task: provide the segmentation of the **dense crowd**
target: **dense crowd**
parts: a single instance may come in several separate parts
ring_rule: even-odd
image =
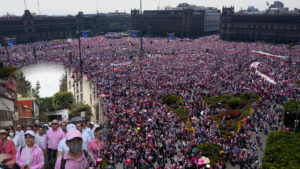
[[[250,43],[228,42],[220,40],[217,36],[208,36],[192,40],[188,39],[168,40],[164,38],[144,38],[144,54],[139,53],[139,40],[132,38],[110,39],[99,37],[88,38],[82,39],[83,72],[88,75],[89,82],[97,88],[97,94],[106,96],[103,101],[108,120],[107,127],[93,128],[89,130],[81,123],[76,124],[77,130],[73,130],[69,137],[67,130],[60,129],[55,126],[55,133],[51,133],[52,129],[47,132],[42,146],[36,142],[47,153],[48,161],[54,168],[60,168],[62,155],[67,159],[66,166],[71,166],[75,169],[84,165],[97,165],[101,160],[106,159],[112,164],[122,164],[124,168],[139,168],[144,169],[155,168],[159,169],[168,168],[196,168],[213,167],[199,162],[203,155],[201,151],[196,153],[192,150],[201,143],[211,142],[217,145],[222,151],[222,158],[214,168],[225,168],[227,162],[238,163],[241,168],[259,168],[261,163],[257,150],[263,146],[259,134],[260,130],[267,134],[269,129],[276,130],[284,127],[280,124],[282,116],[282,106],[285,100],[299,97],[300,69],[300,46],[295,46],[290,50],[287,45],[275,45],[257,42]],[[67,68],[71,67],[80,72],[79,55],[77,41],[73,38],[72,42],[38,42],[29,44],[17,45],[8,48],[9,56],[4,59],[6,64],[21,67],[34,63],[51,62],[63,63]],[[233,132],[231,137],[222,137],[218,124],[209,116],[218,112],[203,101],[203,95],[241,94],[245,92],[254,93],[261,97],[261,102],[253,105],[253,115],[247,118],[239,131]],[[168,111],[166,105],[162,104],[158,96],[172,93],[171,94],[181,96],[188,110],[189,117],[195,117],[191,121],[194,131],[187,131],[188,126],[179,119],[172,111]],[[88,163],[77,165],[75,159],[73,164],[68,163],[72,158],[67,153],[76,154],[80,149],[74,145],[78,142],[82,144],[82,149],[87,151]],[[261,62],[256,69],[272,78],[277,84],[270,83],[256,74],[254,69],[249,66],[255,62]],[[266,52],[276,55],[289,56],[286,58],[277,58],[252,52],[253,50]],[[64,139],[66,151],[58,150],[59,142]],[[251,132],[256,132],[256,139],[251,138]],[[26,144],[14,143],[16,148]],[[19,148],[17,154],[17,164],[26,163],[18,161]],[[80,157],[86,159],[83,152]],[[59,122],[54,121],[51,125],[52,126]],[[58,151],[60,158],[56,160]],[[7,136],[7,132],[0,133]],[[35,136],[35,141],[39,140],[37,136]],[[23,156],[23,161],[28,159]],[[11,154],[16,153],[15,149]],[[79,128],[83,126],[85,130]]]

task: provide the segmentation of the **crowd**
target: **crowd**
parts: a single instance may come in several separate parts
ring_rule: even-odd
[[[88,75],[89,82],[97,88],[97,94],[105,96],[103,101],[108,119],[106,127],[90,128],[79,122],[67,132],[67,126],[72,124],[62,123],[59,129],[58,121],[53,121],[50,128],[45,136],[41,134],[35,135],[35,153],[30,154],[40,154],[42,149],[47,156],[48,165],[57,169],[64,165],[68,168],[83,168],[88,165],[93,166],[98,165],[102,160],[107,159],[109,164],[121,165],[125,168],[153,169],[206,168],[214,167],[220,169],[226,167],[226,162],[236,163],[242,168],[253,167],[259,169],[261,162],[257,150],[263,148],[259,132],[269,133],[269,129],[276,130],[281,128],[282,106],[285,100],[299,97],[300,69],[300,46],[295,46],[290,50],[287,45],[275,45],[257,42],[250,43],[228,42],[220,40],[217,36],[209,36],[191,40],[168,40],[164,38],[144,38],[144,54],[139,53],[139,40],[132,38],[111,39],[99,37],[87,38],[82,40],[83,72]],[[254,93],[261,97],[261,102],[253,105],[253,115],[247,118],[239,131],[233,132],[231,137],[222,137],[218,124],[209,115],[218,113],[203,101],[203,95],[241,94],[245,92]],[[31,64],[45,62],[52,62],[63,63],[67,68],[72,67],[79,73],[79,55],[77,43],[73,38],[73,45],[65,45],[59,48],[52,48],[61,44],[54,42],[38,42],[29,44],[17,45],[8,48],[9,56],[4,59],[6,64],[22,67]],[[182,123],[180,119],[159,100],[158,96],[170,93],[181,96],[188,110],[189,117],[195,117],[191,121],[194,131],[188,131],[186,123]],[[12,155],[9,160],[20,165],[41,166],[43,161],[35,165],[36,160],[30,161],[25,152],[20,151],[20,147],[24,146],[24,138],[26,143],[26,152],[31,135],[31,127],[22,135],[18,128],[13,139],[17,149],[1,150]],[[214,166],[204,165],[198,161],[203,156],[201,151],[193,152],[194,148],[201,143],[213,142],[223,151],[221,160]],[[250,65],[256,61],[261,62],[256,69],[272,78],[278,84],[272,84],[258,76]],[[253,50],[266,52],[276,55],[288,56],[288,58],[277,58],[252,52]],[[0,132],[4,148],[9,141],[2,138],[9,135],[6,131]],[[257,134],[255,140],[250,136],[253,131]]]

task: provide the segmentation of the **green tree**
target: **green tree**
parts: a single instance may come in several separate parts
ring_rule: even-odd
[[[297,112],[299,113],[298,111],[300,111],[300,102],[298,102],[291,100],[287,100],[289,101],[286,101],[284,105],[284,109],[283,120],[285,125],[292,128],[294,127],[294,121],[296,120],[297,116]],[[300,114],[298,116],[298,121],[300,118]],[[298,124],[298,129],[300,129],[299,126]]]
[[[209,158],[212,166],[215,166],[221,159],[219,155],[219,152],[220,150],[217,145],[216,145],[212,143],[202,143],[197,146],[200,150],[201,152],[202,150],[202,155]]]
[[[26,78],[23,73],[24,72],[18,71],[16,72],[17,88],[17,93],[21,94],[23,98],[24,97],[29,97],[31,92],[31,84],[30,82],[26,80]]]
[[[59,85],[60,89],[60,92],[67,92],[67,77],[65,74],[60,81],[60,87]]]
[[[55,111],[55,110],[52,103],[53,99],[53,97],[46,97],[44,98],[40,98],[38,99],[39,105],[39,112],[44,112]]]
[[[41,86],[40,88],[40,84],[38,80],[35,87],[36,88],[32,88],[32,95],[33,97],[40,98],[39,94]]]
[[[77,104],[72,104],[71,107],[71,109],[69,114],[70,118],[76,117],[77,116],[81,116],[81,112],[85,111],[83,112],[85,112],[86,119],[89,119],[92,115],[91,111],[91,107],[90,106],[86,104],[76,103]]]
[[[9,77],[10,76],[14,76],[15,73],[17,69],[16,67],[9,66],[5,66],[3,62],[0,60],[0,79],[5,79]]]
[[[70,108],[70,106],[73,102],[73,94],[69,92],[60,92],[56,93],[53,97],[52,102],[53,100],[53,107],[57,110],[62,109],[66,109]]]
[[[262,168],[265,169],[299,169],[300,167],[300,133],[297,133],[285,131],[281,131],[279,132],[275,132],[270,134],[268,138],[267,143],[265,150],[264,156],[262,160]]]

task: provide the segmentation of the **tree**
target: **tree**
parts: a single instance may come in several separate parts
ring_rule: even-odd
[[[16,67],[9,66],[5,66],[3,62],[1,60],[0,62],[0,79],[5,79],[11,76],[15,76],[14,75],[17,69]]]
[[[26,80],[26,78],[22,72],[21,71],[17,71],[16,73],[17,87],[17,93],[21,94],[23,98],[24,97],[29,97],[31,92],[31,84],[30,82]]]
[[[44,112],[55,111],[55,110],[52,103],[53,99],[53,97],[46,97],[44,98],[40,98],[38,99],[39,105],[39,112]]]
[[[284,111],[283,118],[284,124],[288,127],[294,128],[292,127],[294,127],[294,123],[297,117],[297,112],[300,113],[297,111],[300,111],[300,102],[298,102],[291,100],[289,100],[285,102],[284,107]],[[298,124],[298,129],[300,128]],[[300,118],[299,116],[300,116],[299,114],[298,118]]]
[[[34,88],[32,88],[32,92],[31,92],[33,97],[40,98],[39,93],[41,87],[40,86],[39,80],[38,82],[37,80],[36,87]]]
[[[81,116],[81,112],[85,112],[85,116],[87,116],[84,118],[88,119],[92,116],[91,109],[91,107],[90,106],[86,104],[76,103],[77,104],[72,104],[71,109],[69,114],[70,118],[76,117],[77,116]]]
[[[62,109],[66,109],[70,108],[70,106],[73,102],[73,94],[69,92],[60,92],[56,93],[53,97],[52,102],[53,100],[53,107],[57,110]]]
[[[67,92],[67,77],[65,74],[60,81],[60,92]]]
[[[270,133],[265,150],[264,156],[262,160],[262,168],[265,169],[299,169],[300,167],[300,133],[297,133],[285,131],[279,131],[281,132],[276,132]]]

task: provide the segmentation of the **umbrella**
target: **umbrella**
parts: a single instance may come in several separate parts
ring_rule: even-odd
[[[70,121],[71,123],[75,123],[83,121],[84,121],[86,120],[79,116],[76,117],[73,117]]]
[[[192,120],[197,120],[197,117],[192,117]]]
[[[149,119],[146,121],[151,123],[152,121],[152,119]]]
[[[198,151],[201,150],[197,147],[196,147],[191,151],[194,153],[200,152]]]
[[[100,97],[101,98],[105,98],[107,96],[105,94],[101,94]]]
[[[201,159],[203,160],[204,164],[209,164],[210,162],[209,158],[202,156]]]

